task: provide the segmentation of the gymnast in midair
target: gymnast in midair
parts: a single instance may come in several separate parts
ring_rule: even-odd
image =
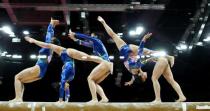
[[[104,27],[109,36],[111,37],[117,46],[118,50],[119,50],[121,55],[124,56],[124,62],[125,66],[131,73],[135,75],[139,75],[143,81],[145,81],[147,77],[147,74],[141,70],[142,63],[141,62],[141,57],[142,53],[144,55],[155,53],[157,53],[157,51],[154,51],[144,48],[144,45],[146,41],[152,34],[150,33],[146,34],[141,41],[140,45],[138,46],[131,44],[127,44],[110,28],[102,17],[100,17],[99,15],[98,20]],[[155,66],[153,70],[152,78],[153,86],[155,94],[155,100],[152,102],[157,103],[161,102],[160,89],[160,85],[158,80],[161,75],[165,76],[164,77],[168,82],[174,89],[178,95],[179,97],[179,99],[175,101],[180,102],[187,100],[183,93],[179,84],[174,80],[173,75],[171,70],[171,66],[172,68],[174,64],[174,57],[172,56],[167,55],[164,57],[160,57],[153,61],[157,62],[156,63]]]

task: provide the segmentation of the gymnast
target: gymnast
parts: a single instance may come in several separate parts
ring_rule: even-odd
[[[59,91],[59,98],[58,102],[63,102],[64,94],[65,90],[67,91],[69,90],[67,90],[69,84],[66,84],[69,82],[73,80],[75,75],[75,71],[74,60],[72,59],[75,59],[83,61],[90,61],[98,63],[104,62],[102,61],[104,60],[96,56],[90,56],[87,54],[83,52],[70,48],[67,49],[63,47],[49,43],[45,43],[34,39],[30,37],[25,37],[25,40],[29,42],[29,43],[33,43],[43,48],[48,48],[52,50],[61,57],[61,61],[62,60],[64,64],[62,69],[61,78],[61,83]],[[67,88],[65,88],[66,86]]]
[[[29,83],[42,79],[45,75],[48,65],[51,60],[53,52],[48,48],[41,48],[39,51],[39,55],[45,55],[48,57],[46,58],[39,58],[35,66],[28,68],[25,69],[18,73],[15,77],[14,86],[15,84],[15,95],[16,95],[14,99],[9,101],[14,102],[21,102],[23,101],[24,87],[24,83]],[[54,36],[54,27],[58,25],[59,24],[59,20],[54,20],[56,19],[51,18],[50,24],[48,26],[46,35],[45,40],[46,43],[49,43],[54,42],[55,38],[53,38]]]
[[[99,64],[99,65],[94,68],[90,74],[87,79],[92,98],[93,99],[88,102],[98,102],[97,96],[97,92],[100,95],[101,99],[99,102],[107,102],[109,101],[104,92],[102,88],[99,84],[101,82],[111,73],[112,75],[113,69],[113,64],[114,63],[110,62],[109,56],[105,47],[103,43],[98,39],[94,33],[90,34],[92,35],[90,36],[83,34],[71,32],[70,31],[69,36],[73,41],[74,41],[80,45],[82,45],[88,47],[93,48],[93,54],[96,56],[98,56],[104,60],[104,61]]]
[[[140,46],[138,46],[131,44],[128,45],[108,26],[103,18],[99,16],[98,19],[98,20],[104,27],[109,36],[112,38],[117,46],[118,50],[119,50],[121,55],[124,56],[124,63],[127,69],[134,75],[139,75],[143,81],[145,81],[147,77],[147,74],[141,70],[141,68],[142,64],[140,59],[142,54],[146,55],[148,54],[157,53],[157,51],[154,51],[144,48],[144,44],[147,38],[148,39],[152,34],[150,33],[146,34],[143,38],[140,44]],[[178,83],[174,80],[172,72],[170,67],[173,67],[174,63],[174,57],[172,56],[167,55],[164,57],[160,57],[155,60],[156,63],[153,71],[152,78],[153,86],[155,94],[155,100],[152,102],[157,103],[161,102],[160,91],[160,85],[158,80],[161,75],[165,76],[164,77],[168,82],[174,89],[178,95],[179,97],[179,99],[175,101],[180,102],[187,100],[183,93]]]

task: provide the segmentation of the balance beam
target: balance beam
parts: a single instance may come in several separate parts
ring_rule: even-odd
[[[185,102],[181,103],[169,102],[164,102],[159,104],[151,103],[142,103],[144,102],[136,103],[94,103],[96,104],[91,103],[71,102],[67,103],[47,102],[0,102],[0,111],[210,111],[210,102]]]

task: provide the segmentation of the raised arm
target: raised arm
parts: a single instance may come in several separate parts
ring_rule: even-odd
[[[93,42],[91,41],[92,39],[91,37],[89,37],[83,34],[80,34],[78,33],[78,35],[75,33],[74,32],[71,32],[69,33],[69,38],[71,38],[74,42],[76,42],[77,44],[92,48],[93,47]],[[89,41],[83,41],[83,40],[77,39],[78,38],[88,39]],[[76,38],[76,37],[78,37]],[[75,35],[76,35],[76,36]]]
[[[80,45],[92,48],[93,46],[93,42],[89,41],[86,41],[77,39],[75,42]]]
[[[140,43],[138,51],[138,55],[141,56],[144,52],[144,45],[147,39],[149,39],[151,37],[152,33],[148,33],[145,35],[144,36],[141,42]]]
[[[45,42],[47,43],[51,43],[51,40],[54,35],[54,28],[51,22],[48,26],[46,36]]]
[[[124,83],[126,84],[123,85],[127,86],[130,86],[134,83],[135,79],[134,75],[132,75],[132,77],[130,81]]]
[[[50,24],[48,26],[45,40],[46,43],[51,43],[52,36],[53,38],[54,36],[54,27],[59,24],[59,20],[55,20],[51,18]]]
[[[92,41],[95,41],[96,39],[96,38],[83,34],[79,33],[75,33],[75,37],[79,39],[84,39]]]
[[[104,27],[109,36],[113,37],[114,39],[115,36],[119,37],[106,23],[104,19],[100,16],[97,17],[99,18],[97,18],[100,23],[102,23],[102,24]]]

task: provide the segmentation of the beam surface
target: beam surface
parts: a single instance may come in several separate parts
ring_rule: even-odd
[[[151,103],[105,103],[99,103],[95,104],[87,103],[76,102],[70,103],[71,102],[67,103],[47,102],[18,102],[14,103],[10,102],[0,102],[0,111],[210,111],[210,103],[208,102],[188,102],[178,103],[170,102],[157,104]]]

